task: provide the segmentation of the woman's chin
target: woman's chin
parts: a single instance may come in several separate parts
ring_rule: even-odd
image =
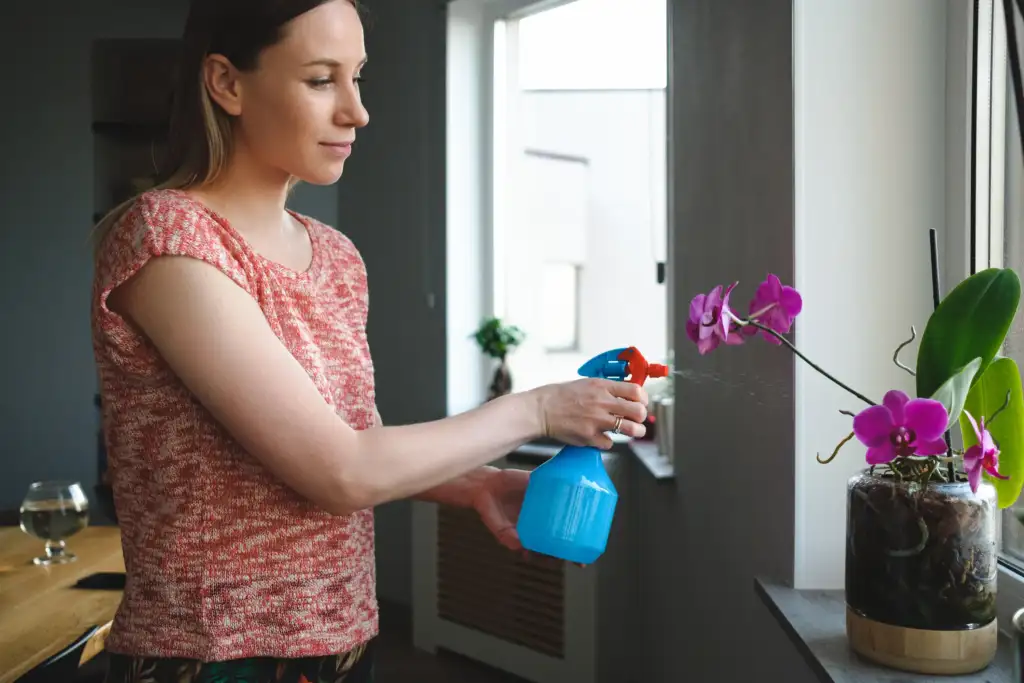
[[[304,182],[314,185],[330,185],[336,183],[341,178],[344,168],[344,162],[340,162],[313,169],[307,169],[305,173],[295,174],[295,176]]]

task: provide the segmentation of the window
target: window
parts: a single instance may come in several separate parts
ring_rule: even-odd
[[[585,288],[581,276],[594,242],[588,232],[590,195],[592,191],[591,171],[587,159],[547,154],[533,149],[517,156],[516,174],[508,189],[515,202],[509,207],[502,252],[505,277],[504,310],[509,322],[520,327],[527,334],[524,342],[508,359],[518,389],[572,377],[582,361],[575,355],[580,349],[580,328],[583,300],[594,288]]]
[[[520,87],[524,90],[665,89],[667,81],[667,3],[662,0],[577,0],[559,7],[527,16],[518,22],[518,62]]]
[[[525,331],[525,340],[508,359],[517,390],[572,379],[583,361],[608,349],[636,345],[652,362],[665,362],[668,345],[667,291],[659,275],[667,250],[667,4],[665,0],[576,0],[553,7],[507,16],[494,24],[492,199],[493,303],[496,315]],[[629,325],[623,324],[621,311],[628,311]]]
[[[975,270],[991,267],[1010,267],[1019,273],[1024,271],[1024,159],[1019,121],[1019,102],[1014,91],[1004,0],[979,0],[975,3],[977,68],[975,102],[974,173],[973,192],[974,196],[972,262]],[[1002,523],[1001,553],[1005,568],[999,586],[1001,604],[1013,602],[999,612],[1003,620],[1024,603],[1024,500],[1004,512]],[[1009,332],[1003,352],[1024,367],[1024,317],[1019,314]],[[1013,11],[1017,41],[1017,55],[1024,59],[1024,23],[1018,7]]]
[[[549,262],[544,264],[542,285],[543,299],[543,318],[540,329],[543,336],[543,345],[547,352],[560,352],[577,351],[579,347],[579,299],[580,265],[573,263],[557,263]]]

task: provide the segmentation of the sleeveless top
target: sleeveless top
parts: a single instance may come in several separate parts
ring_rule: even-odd
[[[186,388],[139,330],[107,307],[107,296],[156,255],[177,255],[199,259],[217,268],[258,302],[272,330],[311,377],[329,405],[355,430],[367,429],[375,424],[373,368],[366,337],[368,290],[364,262],[350,239],[311,218],[291,213],[309,232],[313,251],[312,264],[302,273],[259,256],[226,220],[179,190],[154,190],[140,196],[108,235],[95,264],[92,305],[93,344],[102,397],[104,434],[127,574],[126,588],[106,645],[111,652],[146,657],[176,657],[213,661],[262,656],[286,658],[338,654],[359,646],[377,634],[373,510],[333,517],[285,486],[239,445]]]

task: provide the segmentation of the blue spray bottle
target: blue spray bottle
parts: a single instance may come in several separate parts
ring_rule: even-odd
[[[531,475],[519,516],[517,530],[522,544],[527,550],[581,564],[591,564],[604,553],[619,495],[604,466],[602,452],[595,448],[566,445],[552,458],[535,469]],[[605,352],[589,360],[578,369],[581,376],[627,381],[643,385],[648,377],[667,377],[668,367],[658,364],[649,364],[634,346]]]

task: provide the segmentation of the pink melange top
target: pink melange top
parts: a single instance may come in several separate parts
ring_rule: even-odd
[[[348,237],[312,219],[293,213],[309,232],[313,250],[312,265],[300,273],[257,255],[227,221],[178,190],[156,190],[143,194],[112,230],[96,263],[92,305],[93,340],[103,402],[103,426],[127,572],[127,586],[106,646],[113,652],[148,657],[178,657],[214,661],[256,656],[295,657],[340,654],[372,638],[379,629],[375,585],[373,512],[367,509],[341,518],[322,511],[275,478],[228,434],[170,370],[154,347],[135,327],[107,308],[107,295],[155,256],[176,255],[199,259],[216,267],[258,302],[272,330],[312,378],[324,398],[353,429],[367,429],[375,423],[374,373],[365,331],[368,308],[367,278],[362,258]]]

